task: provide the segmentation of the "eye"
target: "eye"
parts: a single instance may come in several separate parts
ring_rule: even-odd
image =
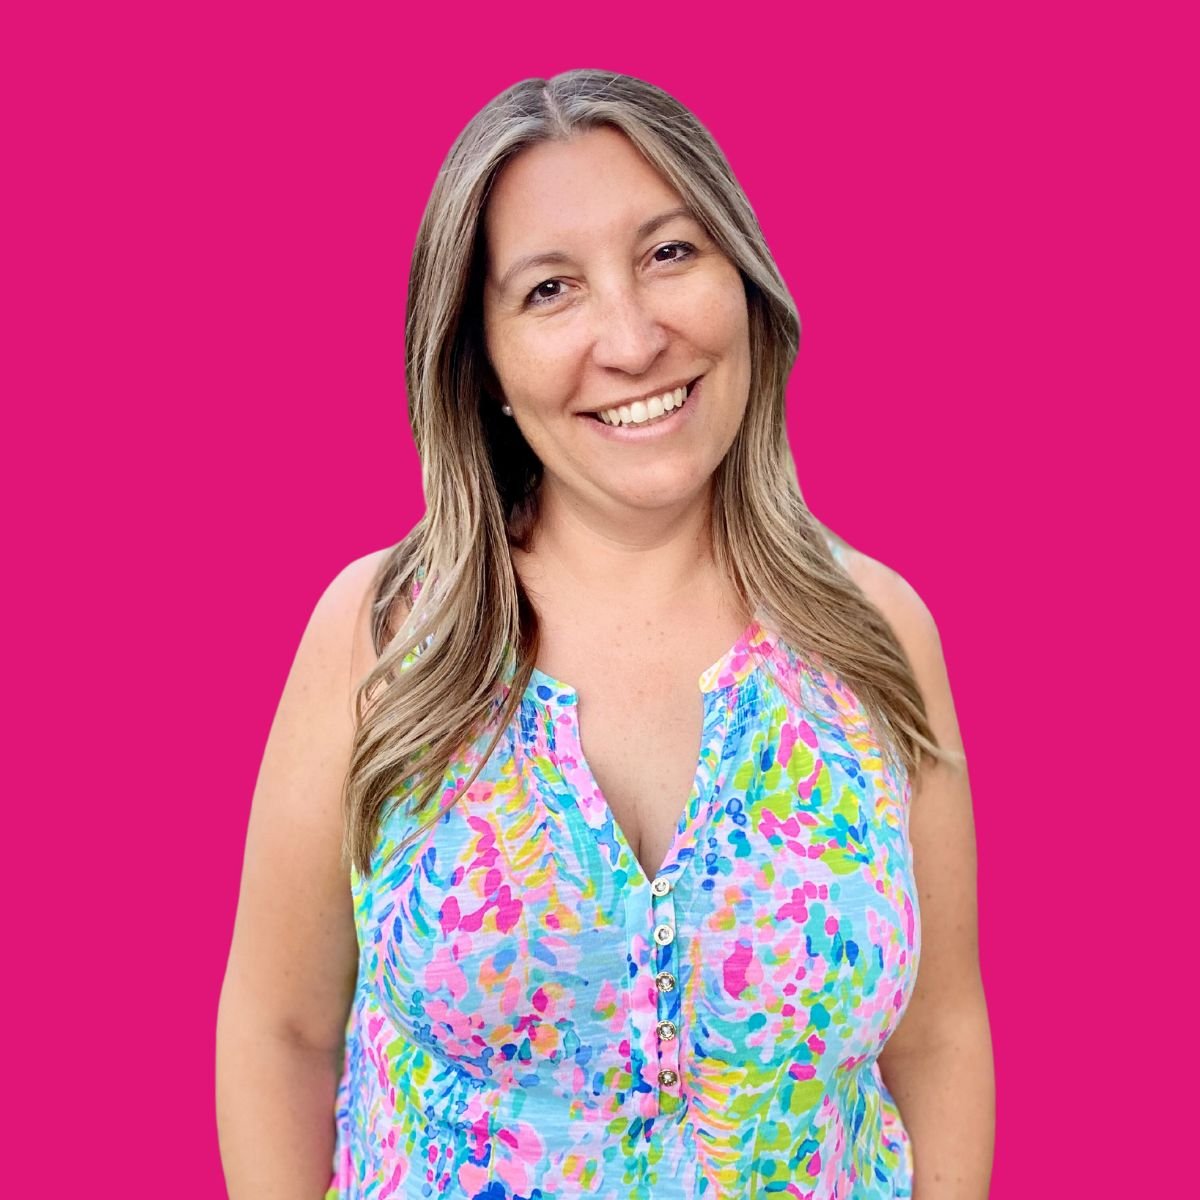
[[[678,262],[694,253],[694,248],[689,243],[678,241],[668,243],[658,248],[652,253],[656,256],[666,251],[678,248],[683,253],[677,254],[674,258],[666,259],[661,259],[656,257],[656,261],[669,263],[674,262]]]
[[[695,249],[691,244],[681,241],[677,241],[664,244],[652,251],[656,262],[668,265],[682,261],[690,257],[695,253]],[[558,291],[547,294],[542,289],[557,287],[561,287],[562,281],[557,279],[548,279],[536,285],[526,296],[526,304],[530,306],[543,306],[555,302],[563,293]],[[673,257],[665,259],[656,257],[664,252],[677,251]]]
[[[532,305],[542,305],[556,300],[562,294],[557,292],[549,295],[542,294],[542,289],[560,285],[562,281],[555,279],[550,279],[537,284],[527,295],[526,302]]]

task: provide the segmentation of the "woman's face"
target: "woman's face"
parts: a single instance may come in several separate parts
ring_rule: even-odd
[[[733,441],[747,405],[750,377],[748,310],[740,273],[685,210],[682,199],[619,131],[601,127],[564,142],[538,143],[509,160],[494,182],[484,218],[487,259],[484,293],[484,333],[489,358],[514,419],[544,468],[546,485],[568,489],[583,503],[650,508],[686,502],[701,492]],[[628,417],[652,418],[616,428],[592,414],[622,407]],[[665,393],[674,396],[700,379],[680,408],[659,407]]]

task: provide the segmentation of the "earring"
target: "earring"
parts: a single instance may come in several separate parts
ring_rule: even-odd
[[[506,403],[501,406],[501,410],[503,414],[509,417],[513,416],[513,410],[509,404]]]

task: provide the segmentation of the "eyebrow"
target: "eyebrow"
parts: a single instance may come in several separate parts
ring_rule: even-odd
[[[565,251],[553,250],[520,258],[509,267],[502,277],[498,286],[500,291],[506,291],[514,278],[522,272],[533,267],[568,262],[570,257]],[[661,226],[677,218],[683,217],[695,219],[693,211],[686,207],[678,207],[645,220],[635,231],[635,239],[639,240],[651,234]]]

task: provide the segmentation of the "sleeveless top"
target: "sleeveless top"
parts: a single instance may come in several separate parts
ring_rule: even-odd
[[[350,872],[360,959],[336,1101],[336,1141],[327,1200],[447,1197],[456,1200],[539,1200],[586,1195],[597,1200],[721,1200],[782,1195],[837,1200],[912,1196],[911,1142],[875,1061],[913,994],[920,947],[920,921],[907,824],[911,787],[905,771],[888,766],[863,707],[839,676],[800,655],[756,616],[734,645],[702,674],[703,732],[692,788],[661,870],[649,880],[608,808],[582,751],[576,691],[536,667],[517,714],[476,781],[447,813],[398,855],[396,845],[431,816],[393,812],[382,824],[369,878]],[[486,750],[494,725],[446,772],[443,805]]]

